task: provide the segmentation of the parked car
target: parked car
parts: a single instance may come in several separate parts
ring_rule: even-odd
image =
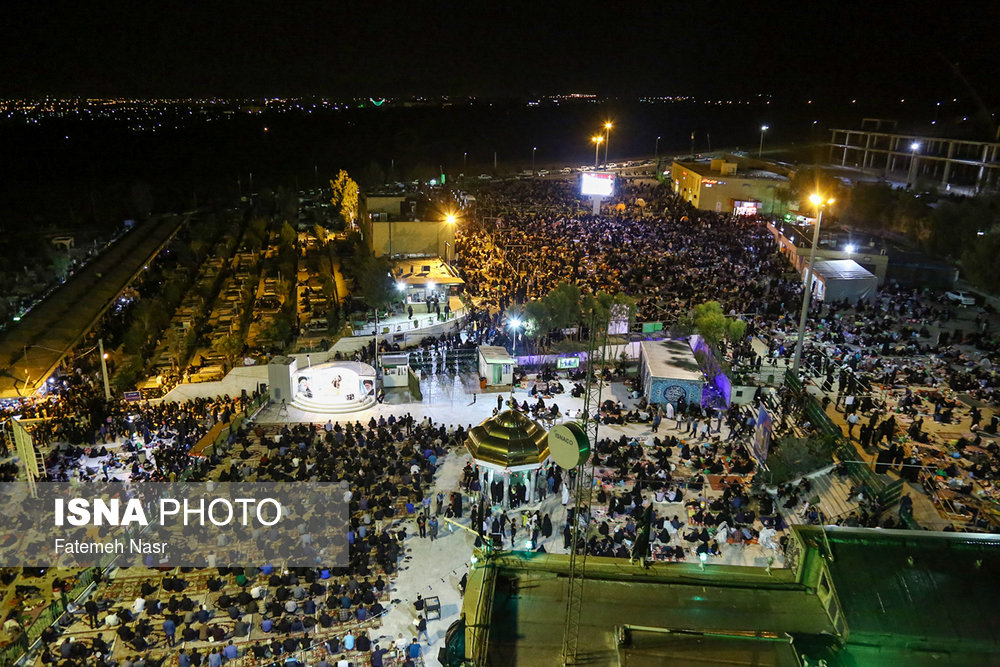
[[[948,291],[944,294],[946,298],[951,301],[959,304],[965,306],[975,305],[976,302],[973,296],[963,291]]]

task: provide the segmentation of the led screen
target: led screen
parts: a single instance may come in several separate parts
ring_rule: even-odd
[[[614,187],[614,181],[615,175],[612,173],[603,173],[595,172],[593,173],[583,173],[581,180],[581,194],[585,196],[593,196],[608,197],[612,195]]]

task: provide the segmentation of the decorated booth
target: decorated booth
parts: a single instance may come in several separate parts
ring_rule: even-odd
[[[549,457],[548,434],[542,426],[516,410],[506,410],[484,421],[470,430],[465,444],[477,467],[483,494],[493,504],[509,507],[512,494],[523,499],[527,504],[534,501],[536,474]]]

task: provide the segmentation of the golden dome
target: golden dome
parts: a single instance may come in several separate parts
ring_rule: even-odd
[[[548,432],[536,422],[516,410],[508,409],[495,416],[488,419],[470,430],[465,446],[475,460],[506,468],[529,465],[539,465],[549,458]]]

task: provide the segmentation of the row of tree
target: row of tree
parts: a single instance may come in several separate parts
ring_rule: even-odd
[[[606,329],[610,322],[621,320],[628,324],[633,320],[636,310],[636,300],[621,293],[612,295],[602,291],[595,293],[583,293],[579,286],[563,282],[558,285],[542,298],[528,302],[523,306],[522,315],[525,325],[525,334],[534,341],[536,348],[540,350],[549,347],[554,340],[572,336],[580,340],[585,329]]]

